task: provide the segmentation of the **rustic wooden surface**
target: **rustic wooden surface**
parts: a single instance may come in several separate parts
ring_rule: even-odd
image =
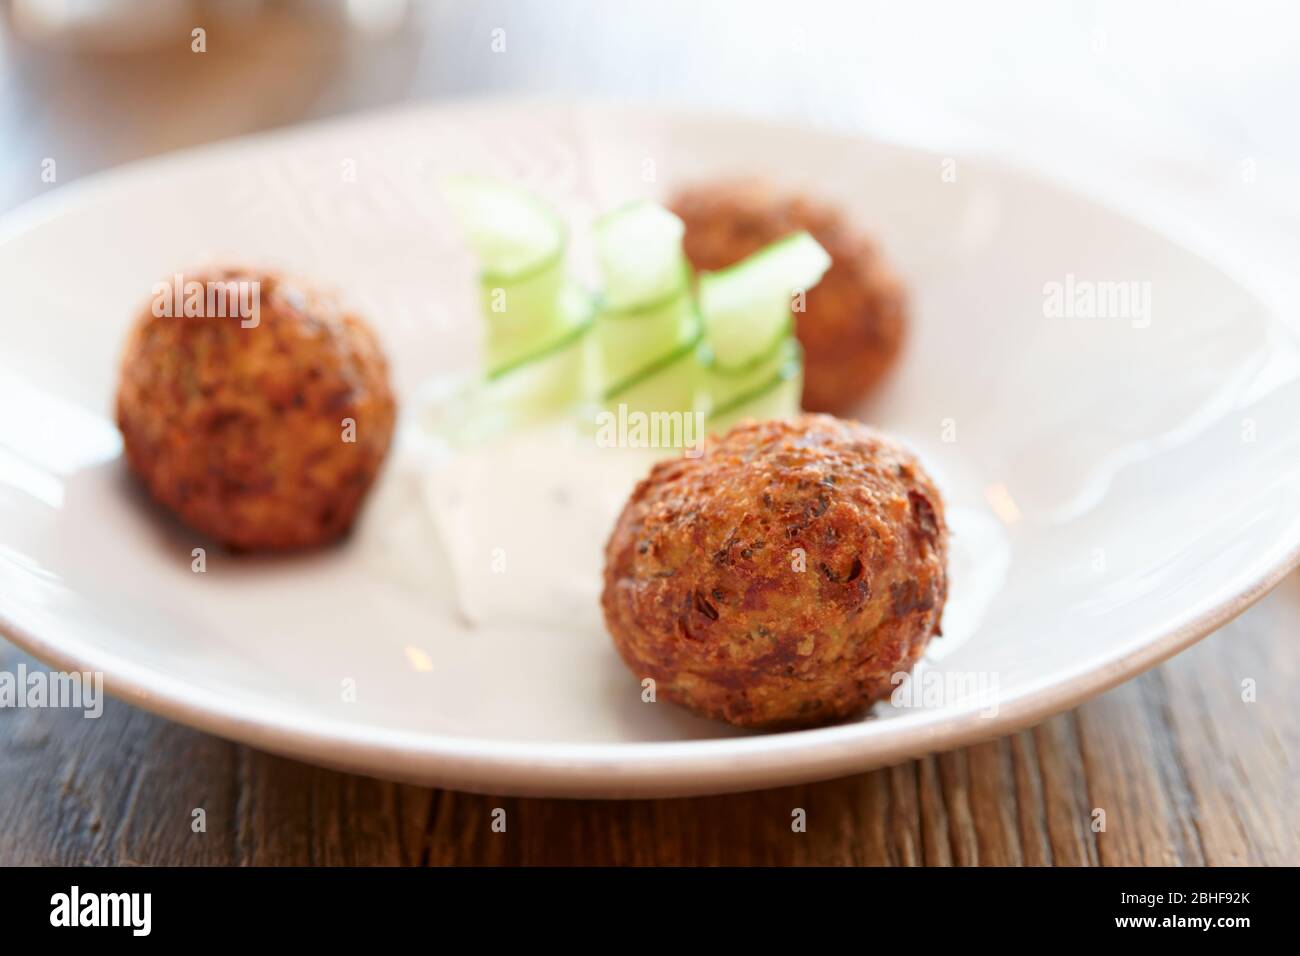
[[[951,865],[1296,864],[1300,859],[1295,756],[1300,737],[1300,650],[1294,637],[1300,616],[1300,575],[1290,575],[1276,591],[1233,623],[1167,663],[1073,711],[1010,737],[833,782],[703,799],[619,802],[505,799],[397,785],[323,770],[261,753],[179,726],[110,699],[98,721],[59,710],[0,710],[0,863],[125,864],[786,864]],[[0,669],[14,669],[21,655],[3,644]],[[792,832],[792,810],[806,810],[807,832]],[[1241,681],[1256,680],[1257,700],[1242,701]],[[191,831],[195,808],[206,811],[206,833]],[[492,830],[494,809],[505,809],[505,833]],[[1093,831],[1094,810],[1105,810],[1105,832]]]
[[[1296,753],[1300,738],[1300,576],[1292,575],[1259,605],[1188,652],[1078,709],[1011,737],[838,781],[742,795],[672,801],[580,802],[484,797],[376,782],[258,753],[110,701],[99,721],[62,710],[0,710],[0,864],[1028,864],[1300,864]],[[334,30],[266,21],[253,31],[211,23],[207,58],[197,60],[183,47],[144,58],[54,58],[12,46],[0,67],[0,210],[40,191],[40,159],[56,156],[62,181],[146,154],[300,119],[430,93],[539,86],[654,93],[689,44],[707,51],[690,61],[708,68],[706,29],[687,35],[670,23],[638,25],[634,40],[591,4],[570,4],[561,14],[477,4],[457,9],[437,3],[432,14],[395,37],[367,39],[360,47]],[[751,108],[757,104],[807,116],[820,88],[808,61],[797,76],[745,68],[716,49],[704,99]],[[481,52],[495,24],[506,24],[515,55],[492,59]],[[0,671],[29,659],[0,641]],[[791,831],[794,809],[806,810],[807,832]],[[506,833],[492,831],[494,809],[506,810]],[[196,808],[206,811],[206,833],[190,828]],[[1242,681],[1256,681],[1255,701],[1242,700]],[[1105,832],[1093,831],[1098,809],[1105,812]],[[587,42],[574,46],[575,27]]]

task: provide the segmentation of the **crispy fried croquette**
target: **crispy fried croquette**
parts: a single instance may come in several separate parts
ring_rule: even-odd
[[[278,550],[311,547],[331,541],[348,530],[386,454],[394,428],[395,404],[388,380],[387,365],[374,334],[361,319],[341,309],[334,300],[302,282],[266,272],[221,269],[192,279],[206,288],[210,283],[258,283],[256,322],[205,302],[201,315],[157,315],[154,305],[144,308],[130,334],[121,367],[116,413],[130,467],[153,496],[190,526],[237,550]]]
[[[685,223],[684,251],[696,270],[714,271],[730,265],[787,235],[806,229],[829,253],[833,264],[818,285],[807,292],[805,310],[796,314],[796,332],[806,355],[802,406],[807,410],[842,413],[853,407],[885,377],[900,351],[906,329],[906,305],[903,287],[870,239],[852,228],[836,210],[803,197],[782,194],[759,180],[701,184],[680,192],[672,202],[672,209]]]
[[[607,625],[619,653],[638,678],[654,678],[658,693],[701,714],[747,727],[787,729],[852,718],[892,692],[892,675],[910,670],[939,628],[947,591],[946,566],[947,533],[941,496],[914,457],[889,438],[864,425],[823,415],[806,415],[794,421],[745,422],[707,444],[702,457],[662,461],[636,486],[607,543],[602,601]]]

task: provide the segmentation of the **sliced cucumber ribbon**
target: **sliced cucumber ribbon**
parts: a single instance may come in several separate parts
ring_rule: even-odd
[[[638,314],[636,318],[623,318],[618,314],[600,313],[597,319],[595,337],[602,365],[603,379],[602,394],[609,397],[623,390],[629,384],[671,361],[685,350],[693,352],[702,338],[701,323],[689,294],[683,292],[675,298],[658,305],[654,310]]]
[[[444,181],[444,193],[480,261],[480,300],[486,326],[485,353],[487,378],[493,382],[519,373],[530,387],[511,387],[518,401],[528,402],[542,409],[558,408],[586,399],[591,379],[585,339],[592,326],[593,308],[589,294],[565,275],[567,232],[560,217],[539,199],[517,188],[482,177],[460,176]],[[566,370],[564,375],[534,375],[531,366],[538,363]],[[560,355],[573,352],[566,361]]]
[[[594,307],[590,297],[582,287],[572,281],[560,283],[545,310],[532,311],[523,303],[499,312],[488,312],[486,346],[488,379],[495,379],[511,373],[521,367],[571,345],[586,336],[592,326]],[[508,303],[512,294],[510,287],[483,291],[486,298],[503,295]]]
[[[603,370],[603,394],[607,404],[628,402],[646,411],[689,411],[695,409],[699,376],[693,368],[701,324],[690,290],[691,274],[682,249],[683,223],[678,217],[655,203],[644,201],[629,204],[599,219],[595,226],[595,250],[602,277],[602,295],[595,336]]]
[[[723,270],[700,275],[698,292],[700,308],[706,323],[706,336],[715,363],[722,368],[744,369],[749,363],[759,361],[790,333],[792,319],[792,303],[794,296],[816,285],[831,263],[830,257],[809,233],[803,232],[786,238]]]
[[[455,416],[482,420],[465,434],[481,434],[559,414],[598,396],[606,406],[623,405],[642,411],[708,412],[713,430],[744,417],[783,417],[799,412],[803,353],[793,335],[792,296],[815,285],[830,265],[830,258],[807,232],[786,238],[727,269],[701,276],[696,289],[682,246],[684,227],[679,218],[651,201],[634,202],[600,218],[594,225],[596,258],[603,281],[597,300],[566,273],[567,234],[561,218],[540,200],[513,187],[467,175],[446,181],[445,193],[479,259],[481,304],[486,326],[486,375],[472,394],[455,403]]]
[[[530,273],[541,271],[554,260],[562,258],[567,239],[563,222],[555,212],[531,194],[504,183],[478,176],[453,176],[443,181],[443,194],[465,233],[468,242],[480,260],[485,283],[512,284],[525,281]]]
[[[710,398],[709,425],[711,431],[718,428],[718,423],[724,420],[730,422],[742,417],[787,417],[799,412],[799,388],[794,389],[792,404],[777,408],[766,398],[778,385],[796,378],[802,381],[802,349],[797,339],[792,336],[786,339],[761,362],[754,363],[742,373],[710,365],[705,369],[707,387]],[[767,413],[760,415],[752,405],[758,400],[763,400]]]
[[[626,313],[648,308],[687,291],[689,271],[682,249],[684,226],[682,220],[659,204],[639,200],[598,218],[594,228],[596,255],[602,277],[602,297],[604,310],[614,313]]]

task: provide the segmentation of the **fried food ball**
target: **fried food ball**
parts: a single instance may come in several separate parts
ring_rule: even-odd
[[[802,407],[808,410],[841,413],[853,407],[880,382],[896,360],[905,336],[906,304],[903,287],[870,239],[850,227],[839,213],[828,206],[800,196],[782,194],[759,180],[699,184],[676,195],[671,208],[685,223],[684,251],[695,269],[715,272],[786,236],[806,229],[828,251],[833,263],[819,284],[806,293],[805,311],[796,314],[796,333],[806,352]]]
[[[854,717],[892,692],[892,675],[910,670],[939,628],[946,595],[947,531],[941,497],[914,457],[889,438],[865,425],[824,415],[806,415],[792,421],[745,422],[707,443],[701,457],[662,461],[636,486],[607,543],[602,602],[607,626],[620,655],[638,678],[654,678],[657,693],[698,713],[746,727],[773,729],[809,726]]]
[[[130,467],[154,497],[192,527],[237,550],[280,550],[312,547],[336,539],[349,528],[385,456],[394,427],[395,407],[385,360],[375,336],[363,320],[342,310],[333,299],[303,282],[271,273],[229,269],[187,277],[188,282],[259,282],[256,318],[245,318],[228,306],[213,309],[205,297],[202,315],[157,314],[154,302],[143,310],[129,336],[121,368],[116,413]]]

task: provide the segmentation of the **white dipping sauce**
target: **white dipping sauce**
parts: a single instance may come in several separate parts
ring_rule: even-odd
[[[630,492],[657,459],[673,454],[671,450],[598,447],[592,434],[584,434],[572,423],[559,421],[503,435],[477,448],[438,451],[436,443],[427,446],[418,477],[420,496],[435,525],[453,582],[458,610],[468,622],[477,625],[515,621],[569,623],[598,620],[605,543]]]
[[[524,623],[603,627],[600,608],[605,544],[633,487],[659,459],[681,454],[681,450],[604,447],[575,420],[553,420],[453,448],[443,437],[436,420],[417,411],[403,421],[381,489],[365,514],[363,536],[371,558],[390,576],[421,592],[451,592],[458,615],[470,624]]]

